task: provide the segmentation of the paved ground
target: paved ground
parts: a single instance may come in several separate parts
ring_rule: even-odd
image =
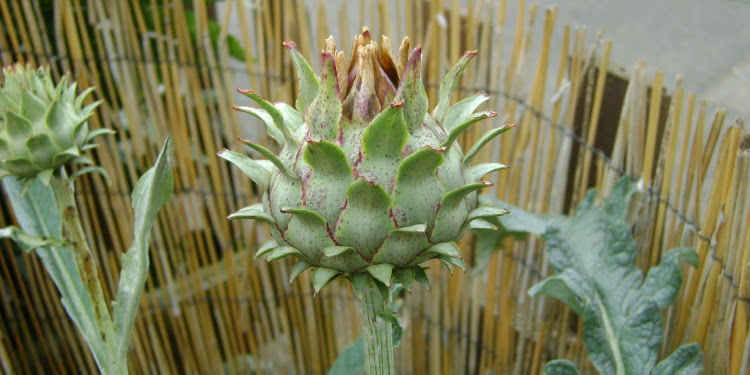
[[[750,0],[628,0],[535,0],[540,6],[557,5],[559,10],[557,24],[559,28],[566,24],[575,25],[585,24],[589,30],[588,35],[593,35],[601,27],[605,27],[605,38],[613,41],[612,60],[625,68],[631,68],[639,59],[647,62],[651,71],[658,69],[665,73],[667,87],[673,89],[675,74],[684,74],[684,88],[698,94],[699,98],[705,98],[713,105],[727,108],[733,115],[742,115],[750,121]],[[508,1],[509,15],[516,14],[518,1]]]

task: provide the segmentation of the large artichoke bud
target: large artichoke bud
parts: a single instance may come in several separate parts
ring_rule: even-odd
[[[298,72],[300,89],[295,109],[283,103],[271,103],[250,91],[239,90],[262,108],[234,107],[258,117],[266,123],[268,131],[283,147],[278,156],[256,143],[240,140],[268,159],[253,160],[239,153],[223,150],[218,155],[236,165],[257,184],[265,188],[262,202],[233,213],[228,218],[249,218],[269,223],[273,239],[261,247],[257,256],[267,254],[267,261],[292,255],[299,258],[291,273],[291,281],[307,268],[314,267],[313,279],[316,292],[338,275],[349,273],[355,279],[368,273],[388,286],[393,276],[409,289],[415,279],[430,288],[421,263],[436,257],[447,265],[464,266],[457,244],[467,228],[474,226],[486,227],[490,224],[480,219],[508,213],[504,209],[489,207],[476,208],[476,191],[493,183],[478,180],[486,174],[506,167],[497,163],[470,166],[479,150],[493,138],[514,125],[509,125],[487,132],[465,155],[456,141],[471,124],[497,115],[491,111],[472,112],[489,97],[479,93],[450,107],[450,98],[455,84],[476,51],[466,52],[457,65],[450,70],[441,85],[439,102],[431,114],[427,113],[428,103],[420,72],[421,46],[409,51],[409,39],[404,39],[394,59],[389,38],[383,36],[378,46],[366,28],[355,39],[352,58],[347,64],[343,51],[337,51],[332,37],[326,40],[321,56],[322,71],[319,79],[292,43],[286,43]]]
[[[93,89],[91,88],[76,97],[76,84],[68,85],[66,76],[55,86],[50,75],[49,68],[41,68],[37,70],[18,64],[3,68],[3,74],[5,82],[0,91],[0,178],[12,175],[32,181],[34,177],[38,177],[47,185],[56,169],[68,163],[80,162],[90,164],[89,158],[81,156],[81,152],[97,146],[90,142],[95,136],[112,132],[106,128],[89,131],[88,121],[99,102],[83,107],[84,101]]]

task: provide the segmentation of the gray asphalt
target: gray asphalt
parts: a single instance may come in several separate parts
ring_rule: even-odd
[[[750,0],[557,0],[537,0],[539,6],[558,5],[557,31],[561,29],[562,25],[586,25],[588,35],[592,36],[603,26],[605,30],[604,39],[613,41],[611,61],[629,70],[638,60],[646,61],[651,73],[656,70],[664,72],[667,88],[673,90],[676,74],[683,74],[685,89],[697,93],[699,98],[705,99],[713,106],[726,108],[731,115],[741,115],[750,120]],[[510,0],[508,4],[510,15],[517,11],[518,1]]]

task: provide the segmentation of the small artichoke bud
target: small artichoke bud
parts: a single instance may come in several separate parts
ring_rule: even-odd
[[[90,163],[89,159],[81,156],[81,152],[97,146],[89,141],[99,134],[112,133],[107,129],[89,131],[88,120],[93,114],[98,102],[83,107],[84,100],[92,92],[91,88],[76,97],[76,84],[67,85],[67,76],[54,86],[48,67],[34,70],[29,66],[17,64],[3,68],[4,83],[0,89],[0,178],[11,175],[29,179],[38,176],[46,185],[56,169],[68,163],[82,162]]]
[[[377,44],[365,27],[356,38],[348,65],[342,51],[337,51],[332,37],[325,41],[321,57],[321,74],[317,77],[292,43],[286,43],[298,72],[301,92],[294,108],[282,103],[270,103],[251,91],[239,90],[262,107],[234,107],[265,121],[268,131],[283,147],[278,156],[258,144],[243,141],[269,160],[256,160],[225,149],[218,154],[237,166],[265,191],[262,202],[233,213],[229,218],[248,218],[268,222],[273,238],[257,252],[270,261],[292,255],[299,260],[290,273],[292,280],[307,268],[314,268],[313,279],[316,292],[338,275],[348,274],[355,288],[364,274],[388,286],[394,278],[409,289],[415,280],[429,287],[422,263],[435,257],[447,265],[464,266],[457,243],[468,228],[492,226],[482,218],[506,214],[507,210],[491,207],[477,207],[476,191],[493,183],[478,180],[484,175],[506,167],[498,163],[470,165],[479,150],[493,138],[514,125],[508,125],[489,131],[465,154],[457,142],[460,134],[476,122],[498,115],[490,111],[473,112],[488,96],[480,93],[450,106],[450,97],[458,79],[476,51],[466,52],[457,65],[450,70],[442,83],[437,106],[428,114],[428,101],[421,77],[421,47],[417,46],[409,53],[409,41],[405,38],[394,59],[391,40],[384,36]]]

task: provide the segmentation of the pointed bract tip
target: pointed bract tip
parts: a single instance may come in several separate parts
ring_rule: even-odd
[[[218,156],[219,156],[226,151],[230,151],[228,149],[224,148],[223,148],[215,154]]]
[[[494,185],[494,183],[490,181],[481,181],[480,183],[487,187],[495,186]]]
[[[405,106],[404,102],[394,102],[396,103],[391,103],[390,106],[392,108],[401,108]]]
[[[334,55],[332,51],[325,50],[321,50],[321,60],[323,63],[327,59],[331,60],[333,62],[335,67],[334,56]]]
[[[370,32],[368,27],[367,26],[363,26],[362,29],[361,34],[367,38],[370,38]]]
[[[283,42],[284,49],[285,48],[290,50],[293,49],[297,49],[296,43],[292,41],[288,41],[290,42]]]
[[[504,126],[511,128],[515,128],[517,126],[514,122],[513,124],[507,124]]]
[[[489,111],[489,115],[488,113],[487,118],[492,118],[497,116],[498,114],[498,113],[493,111]]]
[[[238,88],[237,91],[242,94],[248,96],[246,95],[250,95],[254,94],[253,90],[247,90]]]
[[[466,56],[474,57],[475,56],[478,54],[478,50],[475,50],[471,51],[465,51],[464,54]]]

